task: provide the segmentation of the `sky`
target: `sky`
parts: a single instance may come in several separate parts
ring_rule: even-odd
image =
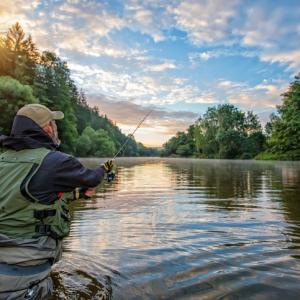
[[[254,110],[265,124],[269,116],[281,102],[281,95],[288,87],[300,70],[300,0],[250,0],[150,0],[115,0],[109,1],[85,0],[0,0],[0,32],[5,32],[15,22],[20,22],[26,33],[31,34],[39,49],[54,51],[67,62],[77,86],[86,93],[89,105],[98,106],[101,114],[105,114],[117,124],[125,134],[130,133],[147,112],[154,110],[135,134],[136,140],[148,146],[160,146],[177,132],[185,130],[206,112],[208,107],[226,103],[232,104],[243,110]]]

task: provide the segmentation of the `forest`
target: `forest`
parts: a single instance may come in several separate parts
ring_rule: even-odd
[[[112,157],[128,137],[128,141],[121,156],[150,156],[157,155],[157,150],[153,148],[147,148],[142,143],[137,143],[131,135],[127,136],[105,115],[101,114],[98,107],[90,107],[83,91],[78,89],[71,76],[67,63],[58,57],[55,53],[47,51],[40,52],[30,35],[26,36],[20,24],[16,23],[4,35],[0,36],[0,134],[9,135],[14,117],[19,108],[29,103],[40,103],[47,106],[53,110],[60,110],[64,112],[65,118],[57,123],[62,143],[61,150],[77,156],[86,157],[92,156],[101,157]]]
[[[300,160],[300,77],[296,76],[294,81],[290,85],[288,89],[282,96],[282,104],[277,107],[277,112],[272,114],[269,121],[263,128],[257,115],[251,111],[245,112],[230,104],[225,104],[208,108],[205,114],[202,116],[184,132],[179,132],[173,137],[165,143],[161,154],[162,156],[210,158],[227,159],[249,159],[278,160]]]
[[[28,103],[41,103],[55,110],[62,110],[66,117],[58,123],[60,135],[62,141],[61,150],[82,157],[98,157],[113,156],[128,137],[129,140],[121,156],[160,156],[233,159],[300,160],[300,77],[296,76],[286,92],[282,95],[282,104],[277,107],[277,112],[271,115],[269,121],[263,128],[258,116],[251,111],[244,112],[231,104],[224,104],[208,108],[205,114],[199,117],[197,121],[184,132],[179,132],[164,144],[162,150],[146,147],[142,144],[135,141],[134,137],[125,135],[107,116],[102,114],[98,107],[90,107],[83,91],[78,89],[71,76],[67,63],[58,57],[55,53],[46,51],[41,53],[38,49],[31,36],[26,36],[20,24],[16,22],[0,39],[0,134],[9,134],[14,116],[19,108]]]

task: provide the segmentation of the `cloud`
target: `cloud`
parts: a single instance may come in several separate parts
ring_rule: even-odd
[[[0,29],[6,30],[13,23],[20,21],[26,33],[31,33],[39,48],[53,50],[61,57],[68,60],[72,77],[89,95],[102,95],[123,101],[116,106],[108,102],[102,102],[103,106],[121,107],[118,113],[130,114],[131,109],[140,117],[144,112],[143,107],[153,104],[156,108],[180,103],[199,104],[199,108],[220,103],[232,103],[244,108],[271,110],[281,102],[280,95],[287,86],[287,81],[277,82],[269,78],[283,78],[300,70],[300,48],[299,44],[300,30],[299,20],[300,10],[293,0],[289,5],[267,1],[245,3],[239,0],[224,1],[218,0],[182,0],[152,1],[132,0],[114,2],[93,0],[89,1],[70,0],[60,1],[17,1],[4,0],[0,2]],[[234,61],[239,62],[240,57],[253,58],[246,61],[250,67],[245,75],[255,73],[255,78],[251,77],[248,82],[238,82],[239,74],[234,74],[235,66],[229,71],[230,77],[211,82],[216,74],[224,74],[222,58],[233,56],[238,57],[225,62]],[[156,114],[162,119],[161,125],[154,112],[152,125],[160,132],[168,134],[191,123],[192,116],[187,117],[170,115],[161,112]],[[209,76],[204,78],[202,66],[209,68]],[[125,120],[111,112],[112,119]],[[132,126],[136,122],[130,121],[126,126]],[[167,52],[174,46],[174,53]],[[129,120],[139,121],[131,116]],[[186,63],[186,55],[191,64]],[[288,72],[281,74],[283,68]],[[131,107],[128,102],[138,106]],[[219,69],[216,64],[221,62]],[[266,71],[259,73],[262,68]]]
[[[221,88],[239,88],[245,86],[245,83],[237,82],[235,82],[227,80],[221,80],[220,82],[219,80],[218,87]]]
[[[207,61],[214,58],[225,57],[231,57],[235,56],[251,58],[254,57],[258,57],[260,53],[256,50],[252,49],[251,50],[247,49],[239,49],[231,47],[229,48],[224,46],[220,48],[212,50],[209,50],[201,52],[193,52],[189,54],[189,61],[191,62],[192,66],[197,66],[198,61]]]
[[[235,32],[242,35],[242,43],[248,46],[258,46],[264,49],[274,47],[281,43],[286,33],[292,29],[284,19],[286,18],[285,12],[283,8],[274,8],[268,7],[266,10],[262,7],[254,6],[249,8],[248,7],[246,21],[242,29]]]
[[[217,87],[222,91],[225,98],[227,102],[241,107],[244,109],[258,110],[265,109],[275,109],[277,105],[281,104],[281,95],[286,89],[289,84],[285,81],[279,81],[269,82],[265,80],[261,83],[254,86],[251,86],[244,82],[220,81]]]
[[[210,53],[208,52],[201,52],[203,53],[199,53],[199,58],[204,59],[202,60],[207,60],[211,58],[212,57],[214,56]]]
[[[201,90],[198,86],[188,84],[184,78],[165,76],[160,76],[155,73],[154,76],[144,75],[137,73],[130,73],[132,74],[110,71],[96,65],[85,66],[78,64],[70,63],[69,66],[72,71],[73,78],[87,91],[92,91],[93,95],[103,94],[121,99],[130,99],[133,103],[143,104],[162,105],[180,103],[178,102],[193,103],[217,103],[218,101],[215,97],[213,92],[205,91]]]
[[[214,0],[206,1],[191,0],[187,1],[182,1],[175,9],[175,14],[176,26],[187,32],[189,38],[194,44],[199,45],[205,43],[211,43],[224,41],[230,33],[230,24],[231,20],[236,14],[236,8],[238,1],[233,0],[231,1]]]
[[[126,21],[114,13],[109,13],[105,4],[94,1],[90,1],[87,3],[76,2],[72,3],[68,2],[56,7],[51,15],[54,24],[52,26],[57,37],[56,42],[58,48],[65,50],[74,51],[86,55],[98,57],[123,58],[140,58],[144,52],[137,49],[130,48],[129,46],[110,38],[110,33],[123,29],[126,25]]]
[[[100,114],[107,115],[108,118],[113,120],[126,134],[132,133],[137,125],[150,110],[153,110],[149,116],[138,131],[135,136],[137,140],[151,146],[159,146],[168,140],[168,139],[179,131],[185,131],[190,125],[194,123],[199,116],[197,113],[186,111],[166,111],[153,106],[142,106],[125,100],[121,101],[116,98],[103,95],[96,96],[89,96],[88,100],[91,105],[99,107]]]
[[[77,24],[82,24],[83,27],[85,27],[86,34],[93,34],[97,35],[101,37],[106,36],[113,30],[121,30],[125,25],[125,21],[120,17],[115,14],[108,13],[105,5],[96,1],[91,0],[91,1],[82,3],[78,1],[71,3],[72,2],[67,2],[57,7],[56,11],[52,14],[53,18],[56,18],[56,15],[63,16],[66,18],[71,17],[75,29]]]
[[[155,72],[161,72],[168,69],[174,69],[178,67],[173,63],[171,62],[164,62],[164,63],[153,65],[149,65],[146,67],[146,71]]]
[[[284,51],[280,50],[267,51],[263,53],[262,52],[261,59],[263,61],[274,63],[276,62],[287,65],[289,70],[293,71],[295,73],[299,72],[300,68],[300,49],[295,49],[297,50],[288,50]]]
[[[195,1],[183,1],[175,11],[176,13],[177,26],[186,32],[191,42],[197,45],[207,44],[212,46],[217,43],[224,48],[219,49],[215,49],[192,53],[189,56],[190,61],[194,64],[199,60],[207,61],[207,60],[224,56],[258,57],[261,61],[271,63],[279,63],[287,66],[287,71],[298,72],[300,68],[300,48],[298,43],[300,36],[299,24],[300,10],[299,6],[292,3],[288,6],[278,3],[271,5],[264,3],[249,5],[243,7],[239,6],[237,1],[226,2],[225,6],[219,1]],[[239,44],[242,48],[225,48],[231,44],[235,45]]]
[[[270,117],[273,112],[274,114],[274,110],[273,109],[271,110],[260,112],[257,113],[257,114],[261,122],[262,127],[263,127],[267,124],[266,123],[270,121]]]
[[[32,17],[36,14],[38,14],[38,10],[41,3],[41,1],[37,0],[29,1],[17,0],[13,1],[7,0],[0,0],[0,33],[6,33],[9,28],[17,22],[19,22],[23,28],[26,34],[30,33],[33,37],[34,41],[36,41],[39,49],[54,49],[52,41],[50,43],[49,34],[49,26],[46,19],[41,16],[41,18]]]
[[[69,29],[71,30],[65,29],[63,35],[60,35],[59,39],[56,44],[59,49],[64,50],[74,51],[85,55],[97,57],[121,58],[134,59],[141,56],[143,52],[137,49],[127,48],[129,47],[119,45],[113,42],[101,41],[98,40],[95,42],[92,37],[86,35],[84,31],[76,31],[76,35],[72,28]]]
[[[9,27],[17,22],[21,23],[25,28],[30,27],[30,25],[34,22],[28,18],[27,14],[33,11],[37,8],[40,3],[40,1],[36,0],[28,2],[21,0],[12,1],[8,0],[1,0],[0,3],[0,32],[6,32]]]
[[[25,32],[32,33],[34,39],[41,50],[50,50],[60,52],[63,50],[74,51],[84,54],[98,57],[103,56],[118,58],[126,58],[130,57],[141,56],[143,52],[136,49],[132,49],[125,45],[119,44],[113,40],[109,39],[109,33],[120,30],[126,26],[125,20],[113,13],[109,13],[105,5],[96,1],[91,1],[84,3],[77,1],[72,1],[58,2],[52,5],[48,11],[41,11],[37,9],[41,1],[31,1],[29,5],[26,1],[11,1],[3,0],[0,4],[0,29],[6,29],[18,20],[24,28]],[[46,7],[50,5],[49,3],[43,3]]]
[[[274,63],[275,62],[281,63],[287,65],[289,70],[295,71],[299,71],[300,65],[300,49],[298,41],[300,37],[299,24],[300,11],[299,6],[295,6],[291,5],[287,7],[286,5],[282,6],[278,5],[270,6],[253,6],[247,9],[246,21],[240,29],[236,29],[235,34],[241,35],[241,44],[247,46],[256,47],[260,52],[259,56],[262,61]]]
[[[128,0],[124,5],[124,18],[126,21],[126,26],[132,30],[144,34],[151,36],[155,43],[160,42],[168,38],[167,37],[164,32],[164,29],[171,28],[173,19],[171,15],[166,9],[166,3],[159,1],[146,1],[148,2],[137,0]]]

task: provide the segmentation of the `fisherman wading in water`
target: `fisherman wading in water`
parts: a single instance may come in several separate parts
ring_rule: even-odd
[[[68,202],[83,197],[90,197],[96,192],[95,188],[103,179],[105,174],[112,170],[113,164],[111,160],[93,170],[85,168],[76,158],[56,150],[60,143],[55,121],[63,118],[64,114],[59,111],[52,111],[43,105],[35,104],[30,104],[21,108],[15,117],[10,136],[0,136],[0,144],[9,150],[0,155],[0,299],[43,299],[52,293],[52,282],[50,276],[51,266],[60,259],[62,250],[62,239],[69,234],[70,222]]]

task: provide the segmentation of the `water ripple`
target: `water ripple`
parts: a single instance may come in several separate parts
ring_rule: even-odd
[[[74,209],[71,233],[64,243],[65,250],[62,261],[55,268],[53,275],[56,288],[54,299],[103,299],[100,297],[118,299],[282,299],[300,299],[299,281],[300,277],[300,204],[298,199],[300,192],[300,164],[241,161],[218,161],[187,159],[151,159],[119,159],[120,166],[116,180],[111,184],[102,184],[95,198],[74,204]],[[100,161],[86,160],[86,164],[91,166]]]

